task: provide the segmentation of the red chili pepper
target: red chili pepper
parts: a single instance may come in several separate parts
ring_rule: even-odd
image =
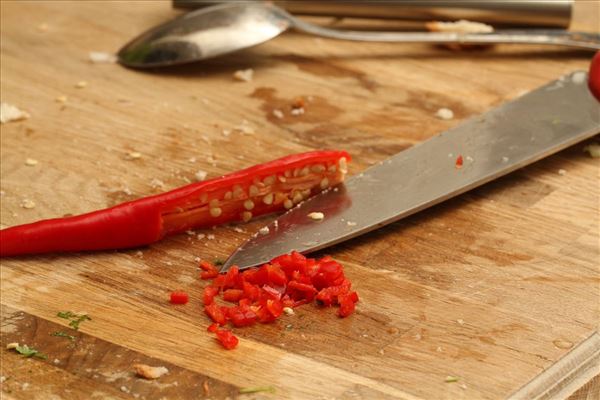
[[[216,331],[217,338],[218,340],[222,345],[225,349],[230,350],[236,347],[239,341],[238,338],[233,335],[231,331],[224,329],[220,329]]]
[[[600,100],[600,50],[594,56],[590,65],[588,77],[588,86],[590,90],[599,102]]]
[[[456,160],[455,165],[456,168],[458,169],[462,168],[463,164],[463,159],[462,155],[459,155]]]
[[[219,293],[219,289],[212,286],[206,286],[203,292],[203,304],[205,305],[209,305],[213,303],[214,299],[215,296]]]
[[[219,274],[219,270],[211,263],[204,261],[203,260],[200,264],[200,268],[204,271],[200,273],[201,279],[211,279],[216,278]]]
[[[187,293],[182,291],[175,291],[170,294],[170,302],[173,304],[184,304],[188,303],[189,299],[189,297]]]
[[[345,317],[352,314],[359,299],[356,292],[350,291],[351,283],[344,275],[343,267],[329,256],[319,260],[307,258],[295,251],[291,254],[281,256],[258,268],[248,269],[240,273],[238,267],[233,267],[224,275],[219,275],[205,290],[205,297],[208,290],[210,300],[205,307],[205,312],[216,323],[223,325],[228,321],[235,327],[249,326],[257,322],[264,323],[271,322],[282,316],[284,307],[295,307],[312,302],[315,297],[322,304],[328,306],[339,304],[338,316]],[[225,288],[221,295],[225,301],[238,302],[238,306],[220,307],[213,302],[213,298],[218,292],[217,286]],[[203,268],[210,269],[209,265]]]
[[[0,231],[0,256],[11,256],[25,254],[130,248],[156,242],[165,236],[196,228],[209,227],[233,221],[246,221],[254,216],[280,211],[290,207],[295,203],[343,180],[349,155],[342,151],[316,151],[289,156],[214,179],[188,185],[169,192],[128,202],[106,209],[77,216],[45,220],[29,224],[12,227]]]

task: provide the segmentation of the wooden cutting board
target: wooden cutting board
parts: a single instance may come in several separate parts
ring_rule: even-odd
[[[236,351],[224,351],[205,330],[208,323],[199,300],[205,283],[199,280],[196,259],[223,259],[272,216],[241,225],[195,232],[215,239],[182,234],[146,248],[127,251],[1,259],[2,321],[2,398],[37,399],[149,398],[235,398],[242,387],[271,385],[276,391],[238,397],[317,399],[478,399],[567,397],[596,376],[578,395],[597,395],[600,353],[599,161],[583,153],[584,142],[449,202],[326,251],[344,264],[361,297],[356,314],[342,321],[333,310],[307,306],[275,323],[236,330],[241,339]],[[289,154],[319,148],[344,148],[355,157],[349,172],[357,173],[372,164],[570,71],[587,68],[592,53],[551,47],[501,46],[485,51],[453,52],[425,45],[345,43],[288,33],[258,48],[207,63],[159,71],[140,72],[112,64],[91,64],[89,51],[114,51],[139,32],[177,15],[168,2],[6,2],[1,2],[1,98],[30,113],[30,119],[1,125],[1,225],[7,227],[40,219],[85,212],[187,184],[200,169],[212,177]],[[595,2],[578,2],[575,16],[581,29],[599,30]],[[153,382],[134,377],[132,364],[138,362],[167,367],[170,373]],[[25,343],[48,355],[48,360],[26,359],[4,348],[9,342]],[[55,315],[62,310],[85,312],[92,318],[75,331]],[[166,299],[175,288],[192,294],[187,306],[171,306]],[[305,115],[290,116],[291,103],[300,95],[307,100]],[[252,82],[233,81],[234,70],[254,68]],[[434,115],[442,106],[455,111],[453,120],[440,120]],[[75,336],[75,341],[50,335],[57,330]],[[245,134],[235,128],[245,123],[255,133]],[[275,118],[273,109],[284,110],[285,118]],[[23,209],[25,199],[36,204]]]

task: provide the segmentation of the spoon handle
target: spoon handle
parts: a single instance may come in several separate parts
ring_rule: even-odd
[[[297,30],[307,33],[323,37],[346,40],[377,42],[434,43],[489,44],[502,43],[525,44],[560,45],[590,50],[600,50],[600,35],[598,34],[551,29],[500,30],[489,33],[462,33],[440,32],[386,32],[339,30],[318,26],[290,16],[293,22],[292,26]]]

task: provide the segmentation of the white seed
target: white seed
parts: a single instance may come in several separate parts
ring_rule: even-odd
[[[206,203],[208,199],[208,194],[206,193],[202,193],[204,194],[201,194],[200,198],[200,202],[202,203]]]
[[[293,177],[298,177],[300,174],[301,169],[299,168],[295,168],[293,171]]]
[[[574,72],[571,78],[572,82],[576,84],[581,84],[585,82],[587,77],[587,76],[586,72],[580,71]]]
[[[224,196],[224,199],[227,200],[231,200],[233,196],[233,193],[231,191],[227,191]]]
[[[252,217],[252,213],[248,211],[244,211],[242,214],[242,219],[245,223],[246,222],[250,221]]]
[[[301,193],[297,191],[296,190],[293,194],[292,200],[295,205],[303,200],[303,197]]]
[[[233,188],[233,194],[234,198],[238,199],[244,196],[244,191],[240,185],[234,185]]]
[[[234,72],[233,77],[234,79],[239,81],[248,82],[252,81],[254,72],[253,69],[247,69],[243,70],[239,70]]]
[[[255,185],[251,185],[249,188],[249,195],[250,197],[254,197],[258,195],[259,191],[259,190]]]
[[[299,176],[304,176],[308,175],[310,171],[308,166],[304,166],[306,167],[302,168],[299,174]]]
[[[244,208],[247,210],[251,210],[253,209],[255,205],[253,201],[249,199],[244,202]]]
[[[337,170],[337,168],[335,164],[332,164],[332,165],[328,167],[328,172],[335,173]]]
[[[270,231],[268,227],[266,226],[264,227],[263,227],[259,229],[259,233],[262,235],[267,235]]]
[[[339,167],[340,171],[344,174],[348,172],[347,167],[347,161],[345,157],[341,157],[339,160]]]
[[[321,212],[312,212],[308,214],[308,217],[316,221],[319,221],[324,219],[324,214]]]
[[[276,178],[280,181],[278,182],[285,183],[287,180],[285,176],[284,176],[278,176],[278,178]]]
[[[274,174],[263,179],[263,183],[266,185],[271,185],[275,183],[276,177],[275,178]]]
[[[135,152],[135,151],[133,152],[129,152],[128,154],[128,158],[133,160],[136,159],[140,159],[142,156],[143,155],[139,152]]]
[[[301,191],[301,196],[302,194],[303,199],[306,199],[310,197],[311,193],[311,189],[306,189]]]
[[[220,204],[219,200],[217,199],[211,199],[209,203],[209,207],[214,208],[218,207]]]
[[[93,52],[89,52],[89,60],[93,63],[99,64],[104,63],[114,63],[117,61],[117,57],[113,54],[108,53],[104,52],[100,52],[92,51]]]
[[[447,108],[440,108],[435,114],[437,118],[444,120],[451,120],[454,116],[454,115],[453,111]]]
[[[283,203],[284,208],[287,209],[291,209],[293,207],[293,203],[290,199],[286,199]]]
[[[316,165],[311,166],[311,168],[310,168],[313,173],[321,173],[325,171],[326,170],[325,166],[324,166],[320,164],[316,164]]]
[[[25,161],[25,165],[30,166],[34,166],[38,164],[38,161],[34,159],[28,158]]]
[[[320,183],[320,188],[323,189],[327,188],[329,185],[329,181],[326,177],[322,179]]]
[[[287,179],[288,178],[292,176],[292,172],[291,170],[288,170],[284,171],[284,175]]]
[[[300,107],[301,108],[294,108],[290,111],[291,115],[296,116],[298,116],[304,114],[305,112],[304,108]]]
[[[207,173],[207,172],[202,170],[198,170],[195,174],[195,177],[197,181],[202,181],[206,179]]]
[[[277,109],[274,109],[272,112],[272,113],[275,117],[279,119],[283,119],[284,118],[284,114],[281,110]]]
[[[290,307],[285,307],[284,306],[283,311],[286,315],[293,315],[295,314],[293,309]]]
[[[356,226],[357,224],[356,222],[348,221],[347,220],[347,225],[350,226]]]
[[[269,193],[263,197],[263,203],[267,205],[271,205],[273,202],[274,197],[273,193]]]
[[[212,207],[209,212],[212,217],[219,217],[222,213],[222,209],[218,207]]]

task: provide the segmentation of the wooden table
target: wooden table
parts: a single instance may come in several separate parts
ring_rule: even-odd
[[[271,217],[237,227],[227,226],[197,233],[214,234],[213,241],[183,234],[139,250],[3,259],[1,263],[2,317],[2,398],[36,399],[153,398],[235,398],[240,387],[271,385],[277,393],[258,393],[247,397],[331,399],[476,399],[567,397],[596,376],[578,395],[597,395],[600,351],[599,161],[583,153],[585,142],[453,200],[365,236],[327,250],[344,264],[361,297],[356,314],[344,320],[336,318],[333,310],[307,306],[273,324],[235,330],[242,339],[236,351],[223,351],[205,331],[208,321],[201,311],[200,296],[205,283],[199,280],[195,258],[224,258]],[[426,45],[344,43],[289,33],[244,53],[205,63],[162,71],[139,72],[111,64],[91,64],[87,58],[90,51],[112,51],[143,30],[177,15],[168,2],[1,2],[2,100],[28,111],[30,119],[1,125],[2,227],[91,210],[187,184],[200,169],[212,177],[287,154],[321,148],[345,148],[355,157],[349,171],[355,174],[374,163],[572,70],[586,69],[592,54],[554,47],[500,46],[486,51],[452,52]],[[595,2],[578,2],[575,16],[582,29],[599,30]],[[136,362],[167,367],[170,372],[155,382],[134,377],[132,364]],[[4,347],[10,341],[28,344],[48,355],[48,359],[23,358]],[[304,115],[275,118],[272,109],[288,110],[296,96],[311,97]],[[87,313],[92,318],[75,331],[56,315],[61,309]],[[192,301],[186,306],[171,306],[166,299],[173,288],[189,291]],[[235,82],[231,73],[245,67],[256,71],[252,82]],[[453,110],[456,118],[446,121],[434,116],[442,106]],[[256,133],[243,134],[233,129],[246,120]],[[75,341],[50,335],[65,330]],[[35,203],[34,208],[22,208],[25,198]],[[130,152],[142,153],[136,160],[127,156]],[[39,161],[36,165],[25,165],[28,158]]]

